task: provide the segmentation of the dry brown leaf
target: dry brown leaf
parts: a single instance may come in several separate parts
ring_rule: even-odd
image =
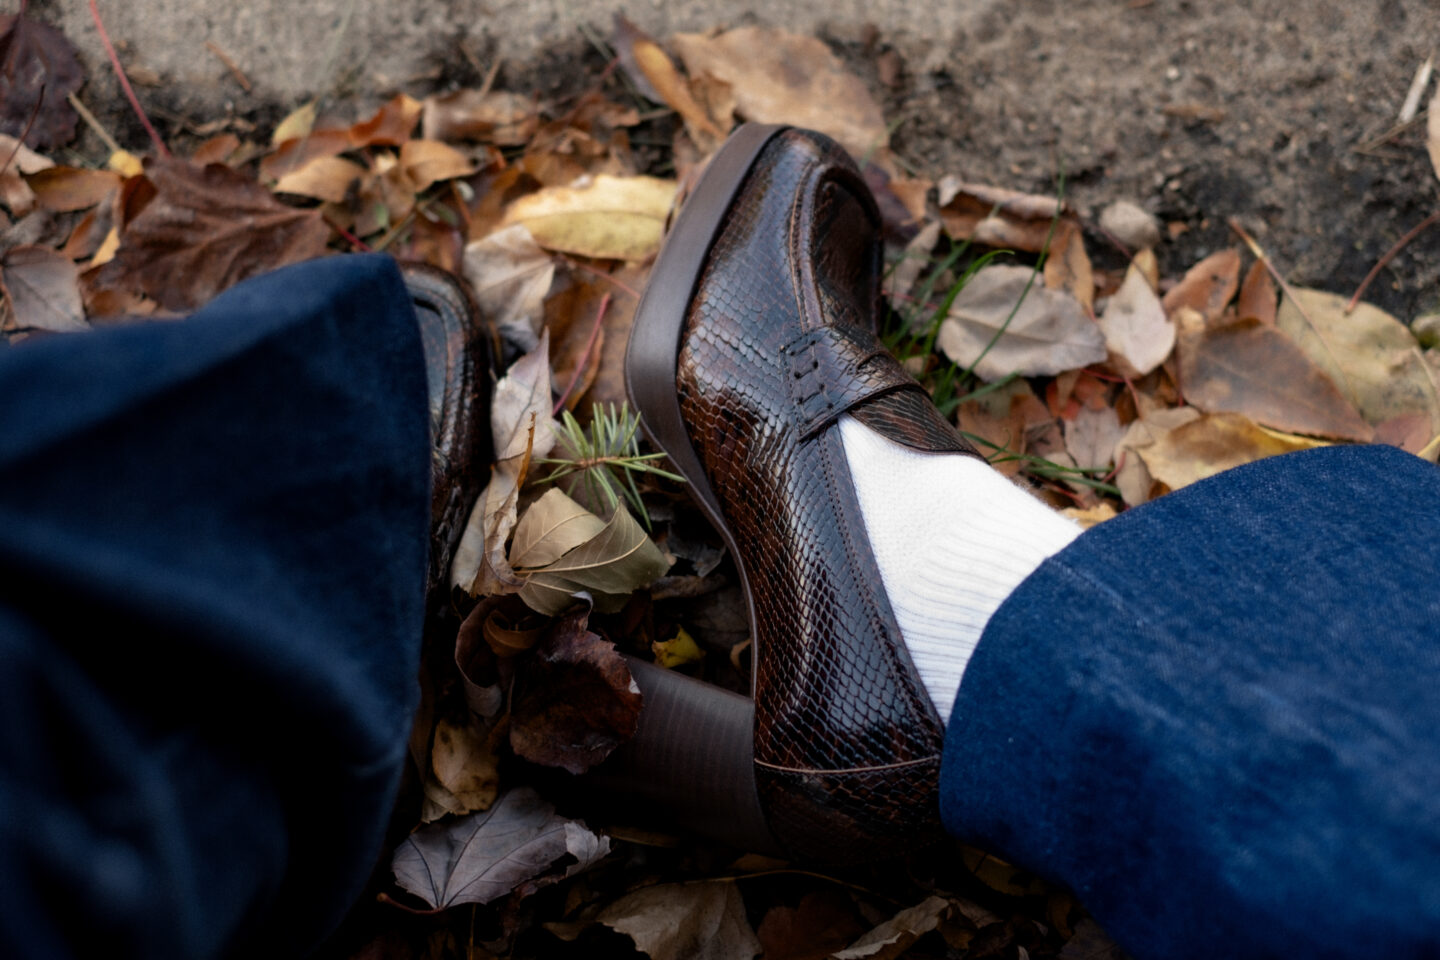
[[[1089,529],[1117,516],[1119,512],[1112,502],[1105,500],[1090,508],[1074,507],[1069,507],[1059,511],[1064,515],[1074,520],[1084,529]]]
[[[271,143],[278,146],[289,140],[306,137],[311,134],[318,115],[318,102],[313,100],[302,105],[283,118],[272,133]]]
[[[39,171],[26,177],[27,184],[35,194],[38,205],[45,209],[58,212],[70,212],[88,209],[106,200],[120,186],[121,178],[111,171],[55,166]]]
[[[619,404],[626,401],[628,396],[624,378],[624,358],[638,302],[636,294],[645,288],[651,267],[640,264],[625,264],[609,275],[614,278],[615,293],[603,318],[603,328],[598,360],[592,360],[597,372],[587,395],[590,402],[604,404]]]
[[[538,129],[539,121],[537,104],[532,98],[516,93],[463,89],[446,94],[427,97],[423,103],[422,136],[428,140],[468,140],[504,146],[519,146],[527,144]]]
[[[355,147],[376,146],[398,147],[408,141],[421,117],[422,103],[403,93],[395,96],[381,106],[373,116],[352,126],[349,130],[351,145]]]
[[[782,123],[817,130],[838,140],[855,158],[864,158],[888,145],[888,130],[881,110],[860,78],[849,73],[821,39],[772,28],[746,26],[711,37],[699,34],[678,34],[672,39],[691,77],[709,75],[731,86],[738,112],[748,120],[765,123]]]
[[[1440,403],[1435,376],[1423,360],[1415,336],[1397,319],[1369,303],[1360,303],[1352,313],[1345,314],[1346,299],[1330,293],[1294,287],[1299,306],[1287,296],[1281,304],[1276,323],[1316,365],[1326,372],[1369,424],[1373,425],[1408,413],[1424,413],[1430,417],[1434,433],[1440,433]]]
[[[592,539],[604,529],[605,522],[567,496],[561,489],[553,487],[528,507],[516,525],[509,555],[511,566],[519,572],[523,568],[541,569],[554,562],[571,550]]]
[[[491,424],[496,459],[489,482],[476,501],[452,563],[451,582],[473,594],[491,595],[517,592],[522,585],[506,560],[506,545],[517,520],[519,490],[532,459],[548,456],[556,441],[551,410],[552,399],[548,358],[548,333],[543,332],[535,349],[515,362],[496,386],[491,405]]]
[[[638,76],[648,88],[646,95],[669,106],[680,115],[688,132],[703,152],[709,153],[718,147],[726,133],[696,100],[688,84],[665,53],[655,41],[621,14],[616,13],[613,38],[616,51],[632,76]]]
[[[1176,327],[1167,317],[1160,300],[1154,292],[1140,267],[1131,264],[1120,289],[1111,297],[1099,319],[1099,326],[1104,336],[1111,361],[1121,372],[1133,378],[1145,376],[1158,367],[1168,357],[1176,342]]]
[[[1153,445],[1167,432],[1202,417],[1201,412],[1189,406],[1156,410],[1132,422],[1116,447],[1117,470],[1113,482],[1120,489],[1122,497],[1127,506],[1135,506],[1150,500],[1155,482],[1139,453],[1141,449]]]
[[[523,224],[541,247],[594,258],[636,261],[647,259],[659,248],[663,228],[675,196],[676,182],[649,177],[618,177],[601,175],[564,187],[549,187],[511,203],[503,224]]]
[[[1050,375],[1100,362],[1107,358],[1104,337],[1079,302],[1067,293],[1046,289],[1030,268],[1019,266],[989,266],[976,273],[959,293],[941,327],[937,344],[949,359],[966,368],[975,363],[975,374],[987,381],[997,380],[1014,372],[1025,376]]]
[[[1073,419],[1064,422],[1064,432],[1066,447],[1078,469],[1098,469],[1107,467],[1113,462],[1116,448],[1125,432],[1114,409],[1110,407],[1096,409],[1086,406],[1081,409]]]
[[[579,409],[581,400],[597,379],[599,372],[598,358],[603,352],[605,338],[604,317],[599,314],[602,302],[607,315],[614,300],[613,296],[607,301],[598,283],[582,282],[572,275],[562,289],[553,289],[545,304],[545,323],[551,334],[551,367],[555,385],[568,394],[565,407],[572,411]]]
[[[0,259],[0,290],[9,304],[7,328],[67,332],[87,329],[76,267],[72,261],[54,250],[36,246],[19,246],[6,251]]]
[[[358,164],[340,157],[318,157],[302,167],[281,177],[273,186],[274,192],[301,196],[338,203],[343,202],[350,193],[353,186],[367,175],[366,169]]]
[[[59,30],[23,14],[26,4],[21,3],[21,14],[0,16],[0,132],[13,137],[24,135],[28,143],[41,148],[58,147],[73,139],[78,115],[66,99],[85,83],[85,74],[77,59],[75,48]]]
[[[596,609],[602,612],[617,612],[634,591],[652,583],[666,572],[670,563],[622,504],[616,504],[611,520],[591,537],[544,566],[523,570],[513,567],[515,574],[524,580],[518,594],[530,607],[540,613],[555,616],[571,606],[581,592],[590,596]],[[582,525],[571,524],[566,532],[573,535]]]
[[[940,214],[948,236],[957,241],[970,240],[983,245],[1037,253],[1043,250],[1052,233],[1052,224],[1058,214],[1067,212],[1057,197],[1028,194],[1008,189],[964,182],[953,176],[945,176],[939,183]],[[1055,236],[1059,236],[1060,225],[1055,223]]]
[[[796,906],[778,905],[768,910],[756,931],[766,960],[823,960],[852,942],[864,932],[849,898],[834,891],[806,893]]]
[[[583,608],[557,621],[525,660],[516,683],[515,701],[510,720],[509,741],[518,756],[537,764],[564,769],[578,776],[601,762],[633,736],[638,727],[642,696],[625,660],[612,644],[587,629],[589,611]]]
[[[0,173],[0,203],[9,209],[12,215],[18,219],[27,217],[34,209],[36,204],[35,194],[22,176],[14,172]]]
[[[194,309],[240,281],[290,263],[324,255],[330,231],[318,213],[285,206],[251,178],[218,163],[201,168],[183,160],[160,158],[150,160],[145,179],[155,187],[155,196],[125,228],[116,257],[102,269],[99,286],[143,292],[169,310]]]
[[[932,895],[915,906],[901,911],[893,917],[862,936],[848,947],[832,955],[836,960],[892,960],[906,951],[921,936],[935,929],[951,909],[950,900]]]
[[[1277,291],[1268,269],[1263,261],[1257,260],[1250,268],[1240,288],[1236,309],[1238,319],[1253,318],[1271,326],[1275,323],[1277,312]]]
[[[1056,236],[1044,265],[1044,277],[1047,288],[1070,292],[1088,311],[1093,312],[1095,289],[1093,270],[1083,242],[1083,233],[1074,221],[1062,220],[1057,225]]]
[[[1208,326],[1201,314],[1188,307],[1182,307],[1173,314],[1179,327],[1181,380],[1187,401],[1207,413],[1233,412],[1243,414],[1255,422],[1284,432],[1369,443],[1374,433],[1326,373],[1313,363],[1283,331],[1251,317],[1221,326]]]
[[[1325,446],[1325,442],[1268,430],[1240,414],[1222,413],[1205,415],[1160,434],[1153,443],[1137,450],[1151,476],[1175,490],[1238,466],[1274,455]]]
[[[638,950],[654,960],[751,960],[762,948],[749,924],[744,903],[735,884],[725,879],[699,882],[662,884],[641,888],[617,900],[599,913],[597,921],[630,937]]]
[[[473,287],[481,310],[496,326],[506,340],[523,350],[534,350],[544,314],[544,302],[554,280],[555,266],[553,257],[537,245],[525,225],[515,224],[467,245],[464,257],[464,274]]]
[[[476,717],[471,717],[464,723],[455,724],[443,718],[437,722],[433,734],[431,754],[431,772],[434,782],[426,784],[427,809],[420,819],[427,823],[447,814],[461,815],[489,809],[497,798],[499,785],[498,754]]]
[[[399,163],[416,191],[423,191],[435,183],[469,175],[477,169],[471,158],[455,148],[434,140],[424,139],[407,141],[400,148]]]
[[[191,156],[191,161],[201,166],[211,163],[228,163],[241,146],[241,140],[232,133],[224,133],[206,140],[195,149]]]
[[[885,295],[893,302],[899,302],[910,296],[921,273],[929,262],[933,250],[939,239],[942,224],[937,221],[932,221],[921,229],[906,246],[898,263],[885,274],[884,283]]]
[[[352,148],[349,132],[345,129],[328,129],[312,132],[304,136],[288,139],[280,143],[274,151],[260,161],[260,171],[263,180],[277,180],[304,167],[318,158],[338,156]]]
[[[1235,295],[1239,281],[1240,253],[1232,248],[1208,256],[1191,268],[1177,285],[1166,294],[1162,302],[1167,315],[1172,315],[1182,307],[1189,307],[1200,313],[1209,324],[1220,319],[1226,306]]]

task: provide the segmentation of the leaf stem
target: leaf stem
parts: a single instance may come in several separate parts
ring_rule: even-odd
[[[103,23],[97,4],[97,0],[89,0],[89,8],[100,38],[119,82],[134,111],[150,137],[160,156],[168,158],[172,155],[150,121],[139,101],[130,83]]]
[[[603,297],[597,310],[590,334],[582,354],[578,360],[568,384],[552,409],[552,417],[557,416],[566,403],[581,377],[598,338],[612,295],[607,292]]]
[[[1389,264],[1400,251],[1429,227],[1440,221],[1440,210],[1436,210],[1398,240],[1377,262],[1361,283],[1348,303],[1345,309],[1347,315],[1353,312],[1365,292],[1385,266]]]

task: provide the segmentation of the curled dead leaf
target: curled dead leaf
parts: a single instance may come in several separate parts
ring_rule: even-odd
[[[554,280],[555,266],[553,258],[535,242],[526,226],[515,223],[465,247],[463,271],[475,292],[480,308],[495,324],[505,340],[522,350],[534,350],[543,316],[545,300]]]
[[[1209,324],[1221,319],[1224,308],[1236,294],[1239,281],[1240,253],[1233,248],[1220,251],[1203,259],[1189,270],[1178,284],[1165,295],[1162,302],[1167,315],[1172,315],[1182,307],[1189,307],[1201,314]]]
[[[954,176],[945,176],[939,184],[940,215],[947,234],[954,240],[972,240],[979,244],[1037,253],[1043,251],[1052,234],[1052,221],[1068,212],[1058,197],[1028,194],[1004,188],[965,182]],[[1058,235],[1058,224],[1054,232]]]
[[[446,94],[427,97],[423,103],[422,116],[422,137],[427,140],[469,140],[504,146],[526,145],[539,127],[538,106],[532,98],[516,93],[463,89]]]
[[[507,212],[504,225],[523,224],[541,247],[595,258],[634,261],[647,259],[658,250],[665,223],[675,196],[676,182],[650,177],[617,177],[602,174],[565,187],[549,187],[513,202]]]
[[[1241,465],[1271,456],[1328,445],[1325,442],[1269,430],[1238,414],[1223,413],[1205,415],[1160,434],[1154,442],[1137,450],[1151,476],[1174,490]]]
[[[345,201],[354,186],[368,173],[360,164],[338,157],[317,157],[302,167],[284,175],[272,187],[275,192],[295,195],[337,203]]]

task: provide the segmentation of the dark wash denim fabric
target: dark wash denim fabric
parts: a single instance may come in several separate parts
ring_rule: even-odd
[[[237,286],[184,323],[144,323],[0,348],[0,871],[0,957],[210,957],[240,939],[268,957],[297,953],[336,924],[369,875],[398,783],[415,703],[429,523],[427,405],[421,342],[400,274],[388,258],[344,256],[303,264]]]
[[[953,834],[1071,886],[1118,942],[1137,958],[1440,956],[1440,469],[1389,447],[1335,447],[1264,460],[1188,487],[1088,531],[1032,574],[992,618],[964,677],[948,730],[942,777],[942,813]]]

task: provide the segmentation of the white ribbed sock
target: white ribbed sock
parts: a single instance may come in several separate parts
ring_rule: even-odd
[[[842,439],[868,535],[892,609],[919,674],[942,718],[947,722],[966,667],[988,621],[1001,604],[1035,568],[1078,536],[1082,529],[976,457],[915,451],[880,435],[848,415],[840,419]]]

